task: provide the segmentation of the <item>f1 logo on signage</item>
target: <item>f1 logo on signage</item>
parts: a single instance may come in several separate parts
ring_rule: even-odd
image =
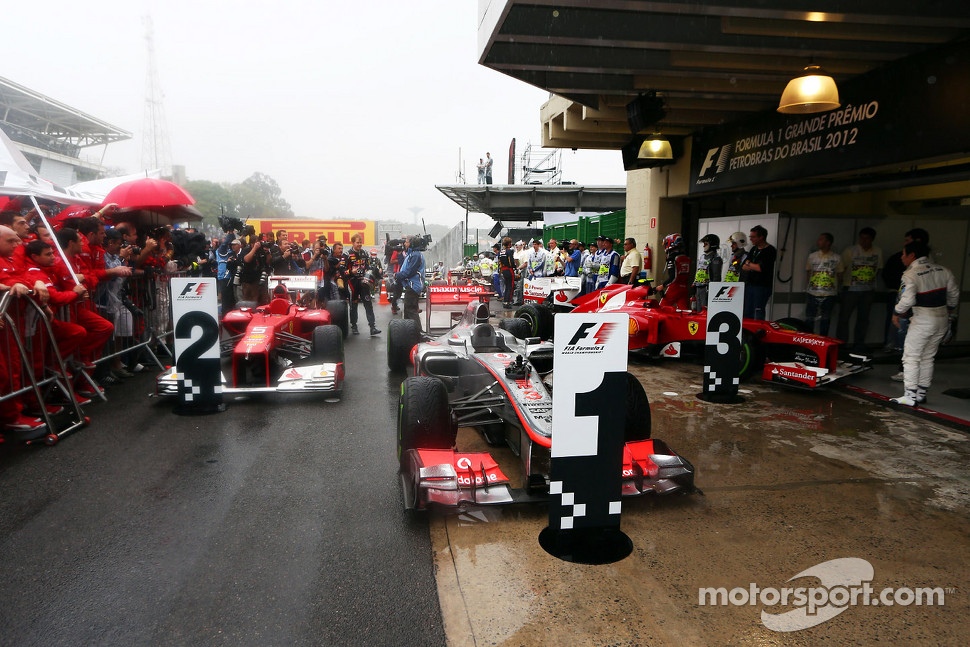
[[[721,302],[729,302],[733,299],[739,288],[736,286],[722,286],[713,296],[711,300]]]
[[[696,183],[701,184],[713,182],[715,178],[713,176],[709,178],[704,178],[712,168],[716,166],[714,175],[722,172],[726,169],[733,151],[733,144],[728,144],[720,147],[709,149],[704,162],[698,174]]]
[[[615,330],[620,327],[614,322],[583,322],[570,339],[563,350],[563,354],[596,353],[601,353],[605,345]]]
[[[193,300],[202,299],[208,284],[203,282],[188,282],[179,294],[177,299],[188,300]]]

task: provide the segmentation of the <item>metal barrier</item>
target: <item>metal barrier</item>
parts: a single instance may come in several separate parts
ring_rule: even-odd
[[[158,354],[172,358],[171,342],[173,335],[169,278],[187,273],[140,272],[121,281],[117,298],[99,299],[97,303],[87,300],[60,307],[52,320],[47,310],[32,299],[14,297],[8,290],[0,300],[0,373],[0,403],[18,401],[10,410],[20,411],[27,402],[47,424],[48,434],[42,439],[50,445],[90,421],[81,413],[74,381],[78,381],[102,401],[107,399],[99,386],[83,368],[85,364],[100,364],[122,357],[132,367],[141,362],[153,364],[161,370],[165,368]],[[73,410],[72,420],[60,429],[55,426],[50,410],[52,404],[61,404],[61,399]],[[105,343],[92,347],[91,334],[99,331],[107,335]],[[58,339],[69,342],[63,354]],[[101,318],[111,323],[114,329],[110,333]],[[101,319],[93,318],[88,313],[98,314]],[[28,439],[28,445],[41,439]]]
[[[53,445],[62,437],[89,423],[89,419],[82,414],[74,389],[73,378],[59,348],[55,332],[45,310],[32,299],[15,297],[8,290],[0,299],[0,321],[4,325],[0,337],[0,374],[0,402],[18,401],[21,405],[26,397],[34,403],[47,426],[47,434],[42,438],[46,444]],[[55,426],[48,406],[58,392],[73,414],[69,423],[59,429]],[[27,444],[37,442],[40,438],[26,440]],[[22,407],[14,406],[19,413]]]

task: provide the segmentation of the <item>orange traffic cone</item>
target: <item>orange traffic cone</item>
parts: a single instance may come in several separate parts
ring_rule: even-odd
[[[379,298],[379,304],[387,305],[389,302],[388,295],[386,287],[386,281],[382,280],[380,289]]]

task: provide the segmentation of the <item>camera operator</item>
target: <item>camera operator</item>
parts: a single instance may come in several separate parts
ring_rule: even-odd
[[[247,229],[251,244],[242,250],[242,262],[240,270],[239,279],[241,290],[240,301],[254,302],[258,305],[264,305],[269,302],[269,295],[267,285],[267,277],[271,270],[271,253],[272,241],[263,233],[257,238],[253,229],[250,225]]]
[[[276,241],[270,248],[272,258],[271,262],[273,275],[296,275],[305,274],[305,264],[298,244],[289,240],[287,230],[279,230],[276,235]]]
[[[363,250],[363,236],[358,233],[351,236],[352,247],[347,256],[352,299],[350,311],[351,332],[356,335],[360,333],[357,325],[358,317],[358,304],[363,302],[365,313],[371,337],[382,333],[376,326],[372,300],[372,289],[375,276],[370,266],[372,262],[367,251]],[[370,275],[365,276],[369,270]]]
[[[218,269],[217,280],[221,297],[222,309],[224,313],[235,308],[237,300],[236,290],[237,286],[237,275],[241,264],[240,255],[242,247],[241,242],[232,233],[223,240],[217,251],[217,265]]]
[[[404,300],[403,317],[415,321],[420,332],[422,329],[419,314],[419,299],[424,287],[425,260],[421,250],[425,244],[425,239],[420,236],[412,236],[406,238],[404,242],[405,252],[405,258],[400,270],[395,275],[396,282],[403,287]]]

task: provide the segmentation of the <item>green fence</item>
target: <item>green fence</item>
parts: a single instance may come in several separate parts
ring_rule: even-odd
[[[554,238],[561,243],[574,238],[578,239],[588,244],[598,236],[603,235],[616,240],[622,240],[625,236],[625,220],[626,216],[625,209],[611,213],[588,216],[580,216],[575,222],[544,226],[543,231],[543,239],[547,242],[550,238]]]

